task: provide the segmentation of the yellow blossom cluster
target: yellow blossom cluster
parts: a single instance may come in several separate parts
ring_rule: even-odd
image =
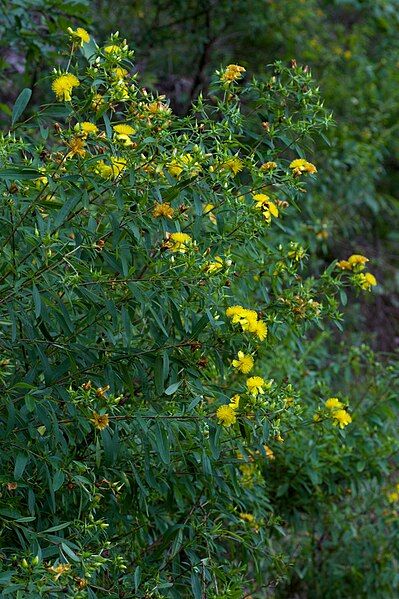
[[[109,418],[108,414],[100,414],[96,412],[92,412],[92,417],[90,420],[93,424],[95,428],[99,430],[103,430],[108,427],[109,423]]]
[[[231,425],[235,424],[237,418],[236,415],[236,411],[239,407],[240,397],[237,393],[231,399],[229,404],[225,404],[219,407],[216,412],[216,416],[221,424],[226,427],[230,427]]]
[[[106,164],[102,159],[98,161],[95,166],[95,170],[99,175],[105,179],[115,179],[126,169],[127,163],[126,159],[119,157],[111,157],[110,161],[111,163],[110,165]]]
[[[60,101],[70,102],[72,98],[72,91],[74,87],[79,87],[80,83],[79,79],[74,75],[70,73],[66,73],[57,77],[52,83],[52,89],[56,96],[56,99]]]
[[[368,272],[362,272],[365,268],[366,263],[370,261],[368,258],[360,254],[353,254],[346,260],[342,260],[337,263],[338,268],[345,271],[350,271],[355,275],[353,280],[362,290],[370,291],[372,287],[376,286],[377,282],[376,278],[372,273]]]
[[[252,513],[240,513],[239,515],[240,519],[247,523],[255,532],[259,532],[259,525]]]
[[[74,128],[76,132],[78,132],[81,136],[86,138],[90,135],[96,135],[99,131],[97,126],[93,123],[85,121],[86,122],[80,122],[76,124]]]
[[[67,573],[71,568],[71,565],[66,563],[61,563],[56,566],[51,566],[47,569],[53,574],[54,574],[54,579],[57,581],[62,575]]]
[[[294,176],[299,176],[305,173],[313,174],[317,172],[316,166],[304,159],[295,159],[289,165],[293,172]]]
[[[79,27],[78,26],[76,30],[74,30],[70,27],[69,26],[67,30],[74,43],[75,41],[80,45],[78,46],[83,46],[84,43],[88,43],[90,40],[90,36],[88,32],[83,28]]]
[[[267,337],[267,326],[265,322],[261,320],[259,320],[256,311],[247,309],[239,305],[228,307],[226,311],[226,316],[231,319],[233,324],[239,324],[243,331],[247,331],[254,334],[262,341]]]
[[[166,247],[172,252],[185,253],[187,252],[189,248],[193,246],[193,241],[190,235],[180,232],[175,232],[167,235]]]
[[[276,169],[278,165],[277,164],[277,163],[273,161],[269,161],[264,163],[263,163],[260,168],[260,170],[263,172],[267,172]]]
[[[245,68],[239,65],[233,64],[229,64],[224,71],[221,76],[221,80],[226,83],[228,83],[236,81],[242,78],[243,74],[246,70]]]
[[[258,376],[254,376],[247,379],[246,383],[248,390],[248,392],[252,395],[256,397],[257,395],[262,394],[261,395],[265,393],[264,388],[266,386],[266,382],[262,377]]]
[[[241,159],[237,156],[233,156],[225,160],[220,164],[220,168],[230,173],[234,176],[243,169],[243,163]]]
[[[343,403],[336,397],[333,397],[326,400],[325,406],[330,412],[330,414],[334,421],[334,424],[339,426],[342,429],[353,421],[350,415],[344,407]]]
[[[135,129],[131,126],[125,123],[120,123],[113,126],[115,133],[115,139],[117,142],[121,142],[124,146],[128,147],[134,145],[130,137],[135,134]]]
[[[399,484],[398,482],[395,486],[395,489],[391,491],[387,494],[388,501],[391,503],[395,503],[399,501]]]
[[[243,354],[245,353],[239,350],[237,359],[232,360],[232,364],[234,368],[245,374],[249,373],[252,369],[254,365],[254,361],[251,355]]]
[[[255,207],[256,209],[261,211],[267,223],[271,223],[271,217],[278,218],[279,214],[279,211],[276,205],[271,201],[270,197],[266,194],[260,193],[262,194],[256,194],[252,196],[254,201],[256,202]]]
[[[184,171],[188,176],[196,176],[201,172],[202,168],[196,158],[190,153],[186,153],[173,159],[168,165],[168,170],[171,175],[176,178],[179,178]]]
[[[204,267],[205,272],[209,274],[214,274],[220,271],[224,267],[224,263],[223,259],[219,256],[216,256],[213,262],[208,262]]]
[[[165,218],[172,219],[174,215],[174,211],[172,207],[169,203],[165,202],[166,203],[156,203],[155,206],[152,211],[152,215],[154,218],[158,218],[162,217]]]

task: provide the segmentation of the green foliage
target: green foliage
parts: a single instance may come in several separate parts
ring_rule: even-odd
[[[23,81],[7,111],[7,132],[0,142],[0,180],[2,188],[1,319],[0,518],[1,596],[32,597],[244,598],[303,596],[326,597],[395,597],[399,588],[396,572],[397,539],[397,364],[374,354],[359,336],[353,344],[340,307],[357,322],[355,297],[372,286],[362,257],[343,266],[336,262],[365,246],[352,246],[334,255],[330,234],[358,231],[353,214],[369,215],[356,205],[339,220],[353,189],[375,191],[379,173],[366,171],[372,157],[382,161],[387,142],[381,133],[390,120],[388,83],[373,100],[375,115],[383,102],[387,110],[376,125],[379,140],[372,148],[365,137],[356,138],[345,122],[350,111],[338,111],[335,128],[308,68],[277,60],[254,79],[232,65],[213,74],[212,61],[204,65],[194,88],[183,98],[184,116],[174,115],[165,99],[142,88],[154,65],[164,73],[167,55],[179,73],[195,64],[196,53],[188,60],[183,49],[191,41],[200,54],[206,45],[201,27],[178,37],[183,51],[176,53],[176,36],[189,18],[207,27],[207,40],[217,29],[252,23],[252,50],[243,38],[244,63],[248,71],[259,48],[269,47],[270,58],[291,52],[291,41],[320,66],[323,91],[330,105],[344,106],[353,89],[359,90],[361,107],[370,105],[377,69],[370,75],[364,43],[371,38],[370,23],[390,34],[389,3],[376,3],[372,19],[354,2],[350,11],[363,17],[350,44],[351,56],[328,51],[327,41],[347,35],[329,8],[315,16],[316,3],[269,3],[263,17],[275,25],[267,31],[259,15],[264,2],[247,11],[247,3],[218,3],[213,14],[205,1],[196,15],[190,13],[198,3],[181,3],[182,16],[171,26],[164,3],[121,3],[120,11],[132,9],[140,23],[158,22],[151,43],[136,35],[137,50],[150,56],[149,71],[141,79],[127,43],[115,34],[99,47],[92,37],[87,44],[73,31],[67,48],[64,34],[73,16],[88,18],[84,3],[52,3],[54,22],[45,15],[50,3],[35,3],[20,17],[20,4],[14,0],[8,16],[25,29],[13,34],[19,50],[42,45],[29,14],[37,10],[43,25],[55,36],[47,51],[30,58],[58,68],[37,85]],[[354,79],[349,71],[338,95],[332,82],[357,52],[364,63]],[[324,40],[304,47],[307,26]],[[332,396],[341,403],[341,414],[324,403]],[[253,359],[253,370],[238,369],[240,359]],[[366,109],[358,115],[357,132],[367,118]],[[196,93],[209,81],[209,98]],[[169,49],[160,58],[158,39]],[[394,78],[387,60],[387,82]],[[34,110],[40,96],[46,104]]]

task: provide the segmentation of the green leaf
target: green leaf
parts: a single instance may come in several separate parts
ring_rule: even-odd
[[[17,121],[24,111],[30,99],[33,91],[29,88],[25,88],[19,95],[14,105],[12,113],[12,126]]]
[[[167,395],[171,395],[175,393],[180,386],[182,382],[183,381],[179,381],[179,382],[171,384],[166,388],[165,393]]]
[[[192,570],[191,577],[191,585],[193,593],[194,599],[201,599],[202,597],[202,592],[200,580],[197,574],[193,571]]]
[[[169,441],[165,430],[157,423],[156,430],[155,428],[156,445],[157,449],[162,461],[167,465],[169,465],[170,461]]]
[[[40,294],[35,284],[33,284],[32,289],[32,295],[34,303],[35,309],[35,314],[36,318],[37,318],[41,315],[42,305]]]
[[[41,531],[41,534],[55,532],[63,529],[67,527],[72,523],[70,522],[67,522],[54,526],[43,531]]]
[[[65,475],[62,471],[58,471],[54,474],[53,481],[53,488],[54,492],[55,492],[60,489],[63,484],[65,479]]]
[[[28,455],[23,453],[19,453],[16,458],[15,462],[14,471],[14,478],[17,480],[21,478],[25,469],[26,466],[29,461],[29,457]]]
[[[27,168],[21,165],[22,166],[16,166],[12,168],[0,169],[0,179],[13,181],[17,180],[32,179],[36,179],[42,175],[42,173],[36,169],[31,168]]]
[[[140,566],[137,566],[134,573],[134,578],[135,592],[137,592],[141,581],[141,570]]]
[[[163,366],[163,360],[162,356],[158,356],[155,361],[154,366],[154,377],[155,389],[157,393],[157,394],[161,395],[163,392],[164,387]]]
[[[61,543],[61,548],[64,553],[74,561],[78,562],[81,560],[80,559],[72,549],[65,543]]]

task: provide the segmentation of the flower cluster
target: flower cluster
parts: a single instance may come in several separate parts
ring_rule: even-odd
[[[337,263],[338,268],[344,271],[349,271],[352,275],[352,279],[353,283],[362,289],[368,291],[373,287],[377,285],[377,281],[375,276],[369,272],[364,273],[365,266],[369,259],[363,255],[357,254],[353,254],[346,260],[342,260]]]
[[[245,68],[239,65],[233,64],[229,64],[221,75],[221,80],[226,83],[234,82],[242,78],[243,74],[246,70]]]
[[[166,247],[172,252],[185,253],[193,246],[193,241],[190,235],[185,233],[179,232],[176,232],[168,234],[166,243]]]
[[[255,208],[261,211],[267,223],[270,224],[272,216],[277,219],[279,215],[279,211],[275,203],[271,201],[269,196],[261,193],[262,194],[256,194],[252,196],[254,201],[256,202]]]
[[[238,358],[233,360],[232,363],[233,367],[234,367],[241,372],[245,374],[249,373],[252,369],[254,365],[254,361],[251,355],[247,355],[243,353],[245,352],[240,351],[238,353]]]
[[[75,42],[80,46],[82,46],[90,41],[90,36],[88,32],[83,28],[78,26],[76,30],[74,30],[70,27],[69,26],[67,30],[70,35],[71,39]]]
[[[294,176],[299,176],[305,173],[313,174],[317,172],[316,166],[304,159],[295,159],[289,165],[293,172]]]
[[[243,331],[247,331],[254,334],[262,341],[267,337],[267,326],[265,322],[258,319],[258,315],[256,311],[244,308],[239,305],[235,305],[226,309],[226,314],[228,318],[231,318],[233,324],[239,324]]]
[[[229,404],[225,404],[219,407],[216,412],[217,419],[224,425],[222,426],[228,427],[236,423],[236,411],[239,407],[240,400],[240,396],[236,393],[230,400]]]
[[[353,421],[350,415],[344,407],[344,405],[337,397],[333,397],[326,400],[325,405],[330,414],[333,419],[335,425],[338,425],[342,429]]]
[[[70,73],[65,73],[58,76],[52,83],[52,88],[56,96],[57,100],[61,101],[70,102],[72,98],[72,92],[73,88],[78,87],[80,83],[79,79],[74,75]]]
[[[390,503],[395,503],[399,502],[399,484],[398,482],[395,486],[395,489],[389,492],[388,491],[387,498]]]

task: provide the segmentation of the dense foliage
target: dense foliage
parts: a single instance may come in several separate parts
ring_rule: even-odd
[[[7,12],[7,69],[17,57],[23,63],[16,100],[1,105],[5,124],[0,146],[2,244],[0,278],[2,397],[0,408],[0,511],[1,597],[259,598],[266,597],[395,597],[398,591],[397,556],[397,366],[393,356],[372,352],[358,313],[359,300],[373,307],[391,288],[379,260],[368,260],[372,226],[377,225],[386,255],[395,239],[386,228],[395,209],[392,197],[380,187],[387,150],[395,145],[389,90],[398,74],[385,53],[385,84],[369,96],[392,31],[388,2],[368,17],[355,3],[345,3],[345,15],[355,15],[352,38],[330,10],[317,10],[316,2],[255,4],[251,14],[242,2],[211,4],[181,3],[179,19],[160,3],[121,3],[120,10],[134,10],[137,54],[119,34],[108,34],[121,16],[104,2],[96,2],[100,43],[82,27],[89,20],[88,3],[35,1],[28,12],[15,0]],[[183,49],[191,43],[199,52],[200,73],[193,76],[191,90],[169,99],[156,93],[155,80],[168,70],[167,48],[178,76],[196,65],[196,50],[189,58]],[[219,47],[217,29],[229,32],[239,17],[253,26],[251,49],[246,42]],[[275,60],[298,45],[304,59],[316,63],[323,91],[300,61]],[[355,128],[348,127],[346,104],[356,91],[361,108]],[[359,52],[354,78],[350,67],[338,95],[332,82]],[[376,36],[374,72],[362,43]],[[367,134],[367,106],[374,111],[373,146]],[[267,49],[268,67],[259,66],[257,52]],[[260,34],[264,19],[273,26],[267,40]],[[389,39],[379,43],[378,28],[385,27]],[[309,31],[326,38],[306,44]],[[227,55],[240,65],[218,66]],[[190,19],[200,20],[197,29],[184,28]],[[336,52],[327,50],[332,37],[337,48],[350,47]],[[50,32],[45,47],[39,31]],[[352,243],[338,240],[351,233]],[[167,79],[157,85],[168,91]]]

